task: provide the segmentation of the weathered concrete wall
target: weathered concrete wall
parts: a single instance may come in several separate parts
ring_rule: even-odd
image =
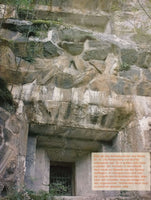
[[[36,150],[37,138],[35,137],[30,137],[29,135],[28,139],[27,150],[26,163],[26,167],[25,182],[25,187],[30,190],[34,190],[35,184],[35,176],[36,160]]]
[[[30,137],[29,135],[28,140],[27,152],[26,161],[26,167],[25,182],[25,186],[27,189],[32,190],[37,192],[41,190],[48,192],[49,192],[49,186],[50,182],[49,178],[50,170],[50,159],[44,149],[38,148],[37,147],[37,138],[35,137]]]
[[[45,150],[43,149],[38,149],[37,147],[36,154],[36,159],[35,176],[35,186],[34,191],[38,191],[37,192],[41,190],[48,192],[49,192],[50,178],[50,159],[47,154]]]
[[[75,167],[75,175],[76,173],[75,180],[76,185],[75,188],[76,192],[76,196],[84,196],[91,197],[93,199],[100,200],[104,198],[104,195],[102,191],[98,192],[94,191],[92,191],[92,174],[91,165],[92,167],[91,158],[91,154],[89,154],[81,158],[77,161],[76,160]]]

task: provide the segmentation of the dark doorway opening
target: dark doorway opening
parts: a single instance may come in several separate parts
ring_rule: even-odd
[[[73,196],[75,194],[74,185],[74,163],[55,162],[50,162],[50,193],[57,196]]]

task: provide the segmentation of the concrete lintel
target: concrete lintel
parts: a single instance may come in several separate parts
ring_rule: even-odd
[[[46,149],[46,150],[51,161],[66,162],[75,162],[76,160],[81,158],[82,156],[87,155],[91,152],[86,151],[76,150],[67,149],[61,148],[63,149],[59,148],[61,149],[55,148],[51,148],[53,149]]]
[[[117,130],[111,129],[93,129],[81,127],[74,127],[62,125],[52,124],[39,124],[32,123],[30,126],[29,130],[31,135],[52,136],[64,136],[68,138],[82,139],[87,140],[91,140],[89,139],[104,141],[109,141],[113,139],[117,133]]]
[[[41,147],[49,149],[50,148],[63,148],[63,147],[67,149],[79,150],[86,151],[96,151],[101,148],[101,143],[97,141],[93,140],[86,140],[88,141],[82,140],[72,139],[64,137],[60,137],[50,136],[51,137],[45,136],[38,136],[37,141],[38,148],[39,147]]]

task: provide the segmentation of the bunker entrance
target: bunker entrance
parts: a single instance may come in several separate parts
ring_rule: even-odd
[[[74,163],[70,163],[56,162],[51,162],[50,167],[50,187],[49,189],[51,194],[53,194],[57,196],[70,196],[74,195]]]

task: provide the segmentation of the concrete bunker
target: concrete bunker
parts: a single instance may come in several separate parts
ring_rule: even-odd
[[[28,189],[38,192],[42,190],[53,193],[54,191],[54,196],[91,196],[96,195],[102,196],[102,191],[92,191],[91,159],[91,152],[103,152],[107,150],[104,148],[110,148],[109,151],[113,151],[113,147],[111,143],[117,134],[119,128],[117,123],[121,122],[120,126],[125,123],[125,116],[130,115],[129,112],[121,112],[121,109],[117,108],[112,108],[108,110],[108,114],[104,117],[104,113],[99,112],[99,119],[97,123],[93,124],[91,118],[86,119],[84,120],[88,120],[88,125],[76,123],[68,123],[64,120],[62,125],[59,120],[55,123],[39,123],[31,122],[29,126],[29,130],[27,150],[26,163],[25,186]],[[56,188],[52,188],[56,185]],[[80,117],[80,112],[78,116]]]
[[[77,138],[69,137],[69,134],[65,137],[57,135],[58,136],[38,135],[40,134],[34,135],[34,131],[31,133],[29,133],[28,142],[26,162],[25,187],[29,189],[38,192],[41,190],[48,192],[50,192],[56,196],[84,196],[91,195],[95,194],[91,187],[91,152],[96,152],[101,151],[102,147],[101,141],[90,138]],[[92,136],[94,133],[91,129]],[[87,133],[87,130],[83,131]]]

